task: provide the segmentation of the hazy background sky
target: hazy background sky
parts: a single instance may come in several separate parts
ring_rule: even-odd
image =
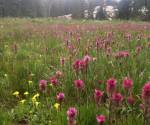
[[[103,0],[0,0],[0,16],[3,17],[11,16],[12,17],[55,17],[67,14],[73,14],[73,17],[76,18],[83,18],[83,14],[84,10],[94,11],[93,10],[97,5],[103,6]],[[131,15],[133,16],[137,15],[137,17],[139,13],[138,11],[145,5],[149,12],[150,8],[150,0],[105,0],[106,5],[111,5],[117,7],[119,10],[119,14],[123,16]]]

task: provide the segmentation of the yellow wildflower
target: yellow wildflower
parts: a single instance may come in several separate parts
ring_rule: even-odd
[[[26,96],[30,93],[27,91],[23,93],[25,94],[23,95],[27,95]]]
[[[35,104],[36,107],[38,107],[40,103],[41,102],[36,101]]]
[[[55,109],[58,110],[60,105],[59,103],[55,103],[54,106]]]
[[[19,92],[17,91],[16,91],[12,94],[15,96],[19,96]]]
[[[3,75],[6,77],[9,75],[5,74]]]
[[[32,98],[32,102],[35,103],[37,101],[36,98],[39,97],[39,93],[35,94]]]
[[[36,98],[33,97],[32,100],[33,104],[34,103],[36,102]]]
[[[33,96],[34,97],[36,98],[39,97],[39,93],[38,93]]]
[[[33,84],[33,81],[28,81],[29,85]]]
[[[49,86],[52,87],[53,87],[52,83],[50,83]]]
[[[19,102],[22,104],[24,104],[26,100],[24,99]]]

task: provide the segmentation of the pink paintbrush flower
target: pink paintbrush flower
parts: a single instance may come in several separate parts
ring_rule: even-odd
[[[68,125],[76,125],[76,120],[77,112],[76,108],[72,107],[70,107],[67,111],[67,115]]]
[[[120,51],[115,54],[116,59],[125,58],[129,56],[129,52],[127,51]]]
[[[115,92],[116,88],[116,81],[117,83],[116,79],[112,78],[108,80],[107,79],[106,88],[107,93],[111,95]]]
[[[97,122],[99,125],[103,125],[105,122],[105,116],[103,115],[97,115],[96,118]]]
[[[50,77],[50,83],[54,86],[58,85],[58,81],[56,77],[55,76],[51,76],[53,77]]]
[[[79,79],[80,80],[75,80],[74,83],[75,87],[78,89],[82,90],[84,87],[84,82],[83,81]]]
[[[57,99],[59,103],[62,103],[63,99],[64,101],[65,95],[63,92],[61,92],[57,94]]]
[[[45,80],[40,80],[39,83],[39,88],[41,91],[45,91],[47,86],[47,81]]]
[[[122,102],[123,98],[124,97],[120,94],[122,93],[115,93],[112,95],[112,99],[116,104],[120,104]]]
[[[92,57],[88,55],[85,55],[83,59],[83,61],[87,63],[91,61],[92,59]]]
[[[144,103],[149,105],[150,103],[150,82],[149,82],[145,84],[142,89],[142,98],[144,102]]]
[[[81,70],[80,69],[80,64],[81,60],[77,59],[79,60],[76,60],[73,64],[73,69],[77,71]]]
[[[55,73],[57,78],[59,78],[63,76],[63,73],[62,72],[58,70],[59,71],[55,71],[57,72]]]
[[[97,89],[95,89],[94,96],[95,101],[97,105],[99,105],[101,101],[102,95],[103,97],[103,92]]]
[[[130,79],[126,77],[125,77],[123,81],[123,86],[125,90],[127,90],[131,89],[133,85],[133,81]]]

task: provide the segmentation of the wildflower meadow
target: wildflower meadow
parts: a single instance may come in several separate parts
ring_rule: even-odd
[[[45,19],[29,18],[24,18],[20,19],[16,18],[4,18],[0,20],[0,125],[150,125],[150,23],[146,22],[132,21],[121,21],[117,20],[111,22],[107,21],[73,20],[62,20],[46,18]]]

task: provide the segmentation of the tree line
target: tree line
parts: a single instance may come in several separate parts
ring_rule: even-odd
[[[84,10],[91,10],[96,6],[100,5],[104,5],[104,2],[109,5],[112,4],[112,5],[116,5],[119,10],[119,13],[118,18],[128,19],[133,18],[139,18],[145,20],[150,20],[150,0],[122,0],[119,2],[114,1],[116,0],[0,0],[0,17],[54,17],[67,14],[73,14],[73,17],[76,18],[83,18],[83,14]]]

